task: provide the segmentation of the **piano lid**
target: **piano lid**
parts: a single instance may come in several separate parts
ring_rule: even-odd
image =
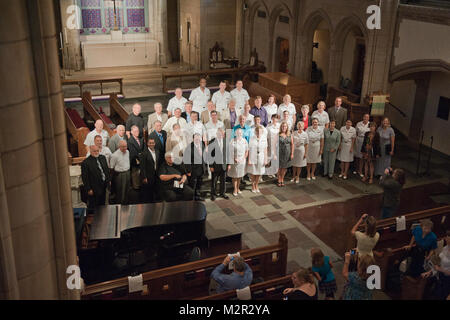
[[[134,228],[182,224],[206,220],[206,209],[204,203],[196,201],[180,201],[178,202],[164,202],[147,204],[125,205],[110,205],[99,207],[96,211],[90,234],[90,240],[95,240],[118,239],[121,232]]]

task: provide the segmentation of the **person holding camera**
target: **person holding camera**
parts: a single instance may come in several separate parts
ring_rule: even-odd
[[[400,202],[400,195],[402,188],[405,183],[405,173],[403,169],[398,169],[386,168],[384,174],[380,181],[380,185],[383,189],[382,219],[389,218],[393,216],[397,210]]]
[[[363,214],[356,224],[352,227],[351,233],[356,239],[357,243],[356,248],[357,253],[358,251],[358,257],[360,257],[367,254],[373,257],[373,249],[376,245],[379,239],[380,235],[376,230],[376,219],[372,216],[368,216],[368,214]],[[365,233],[357,231],[359,227],[363,223],[365,223]]]
[[[241,256],[237,255],[227,255],[221,264],[216,267],[211,274],[210,294],[220,293],[231,290],[242,289],[248,286],[252,283],[253,277],[253,273],[251,269]],[[233,271],[231,274],[226,274],[222,272],[228,267],[231,262]]]
[[[374,258],[371,256],[366,254],[361,256],[358,260],[357,266],[357,270],[352,272],[349,271],[349,267],[351,259],[352,253],[350,252],[346,252],[344,265],[342,273],[347,282],[344,288],[342,299],[345,300],[372,300],[372,290],[369,289],[367,285],[367,279],[370,275],[366,272],[368,267],[375,264]]]

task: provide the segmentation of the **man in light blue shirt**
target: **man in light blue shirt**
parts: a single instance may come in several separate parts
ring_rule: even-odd
[[[253,277],[253,273],[251,269],[241,256],[235,256],[231,257],[227,255],[227,256],[221,264],[215,268],[211,274],[211,279],[210,294],[216,293],[220,293],[231,290],[242,289],[248,286],[252,283]],[[226,274],[222,272],[229,266],[230,261],[233,261],[233,265],[234,271],[230,274]],[[214,287],[216,284],[215,293],[214,291]]]

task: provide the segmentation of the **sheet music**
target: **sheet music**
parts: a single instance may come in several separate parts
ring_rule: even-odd
[[[135,292],[139,292],[143,290],[144,289],[143,284],[143,278],[142,274],[139,275],[134,277],[130,276],[128,277],[129,289],[129,293]]]
[[[396,230],[397,232],[401,231],[406,230],[406,220],[405,216],[400,216],[402,217],[396,217]]]
[[[251,291],[249,286],[246,287],[242,289],[237,289],[236,292],[237,296],[239,300],[251,300]]]
[[[174,188],[183,188],[184,184],[179,184],[181,183],[177,180],[174,180]]]

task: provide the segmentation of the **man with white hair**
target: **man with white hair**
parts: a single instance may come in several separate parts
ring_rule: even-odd
[[[148,116],[148,123],[147,125],[149,134],[154,130],[154,126],[156,122],[156,121],[160,121],[163,127],[168,120],[168,115],[162,112],[162,104],[158,102],[154,104],[154,108],[155,112]]]
[[[184,112],[184,106],[187,101],[187,99],[182,96],[183,92],[181,88],[176,88],[175,91],[175,96],[169,100],[168,107],[167,106],[168,116],[169,118],[173,116],[174,112],[177,108],[181,109],[181,112]]]
[[[129,200],[128,196],[129,192],[130,182],[131,177],[130,172],[130,157],[129,152],[127,149],[127,143],[124,139],[119,142],[119,149],[114,152],[111,157],[110,163],[110,167],[113,172],[113,176],[112,180],[114,188],[116,194],[115,199],[115,203],[124,205],[128,204]]]
[[[237,122],[238,124],[238,119],[241,113],[237,110],[236,109],[236,101],[233,97],[228,104],[228,108],[222,115],[222,120],[226,129],[233,129],[233,128]]]
[[[187,184],[187,173],[184,165],[178,165],[174,163],[173,155],[170,151],[165,154],[165,161],[161,165],[158,170],[158,176],[161,182],[162,199],[168,202],[184,200],[185,201],[193,200],[194,192],[192,188]]]
[[[216,109],[216,107],[212,101],[209,101],[207,104],[207,110],[203,111],[200,117],[201,120],[203,124],[205,124],[209,122],[211,118],[211,112],[216,110],[218,118],[220,119],[220,114]]]
[[[222,113],[227,110],[228,104],[231,98],[231,94],[227,91],[225,90],[226,88],[226,83],[225,81],[221,81],[219,85],[219,91],[216,91],[213,95],[211,100],[216,107],[216,110],[220,113]]]
[[[112,153],[114,153],[119,147],[119,142],[122,141],[126,141],[125,128],[125,126],[123,125],[118,125],[116,129],[116,134],[112,137],[111,138],[108,144],[108,146]]]
[[[295,105],[291,102],[291,96],[288,94],[286,94],[283,98],[283,103],[279,106],[278,110],[278,114],[281,120],[282,119],[284,118],[283,114],[286,109],[289,113],[289,117],[290,116],[292,120],[292,123],[295,127],[296,121],[296,114],[297,114]]]
[[[103,146],[102,140],[103,141],[102,137],[100,135],[96,135],[94,139],[94,145],[96,145],[99,149],[99,154],[105,156],[108,166],[109,166],[112,153],[110,149],[107,146]],[[87,157],[90,155],[90,151],[86,154],[86,158]]]
[[[144,134],[144,120],[141,114],[141,105],[136,103],[137,104],[134,104],[132,108],[132,112],[129,116],[126,122],[126,133],[128,138],[132,137],[131,136],[131,130],[132,126],[137,126],[139,130],[139,138],[143,138]]]
[[[199,87],[198,87],[192,91],[189,100],[193,102],[193,109],[191,110],[198,112],[199,116],[200,116],[202,112],[206,110],[206,106],[211,97],[210,91],[206,86],[206,80],[205,78],[201,78],[199,82]]]
[[[86,152],[89,153],[89,147],[93,145],[94,145],[94,138],[99,134],[102,138],[102,145],[105,146],[108,144],[109,139],[109,135],[107,131],[103,129],[104,125],[103,120],[100,119],[95,122],[95,129],[88,134],[85,139],[84,144],[86,147]]]
[[[170,118],[168,120],[163,127],[163,130],[167,132],[168,136],[172,133],[173,127],[174,124],[178,124],[182,130],[186,129],[187,125],[186,121],[181,115],[182,112],[180,108],[176,108],[174,111],[173,116]]]

